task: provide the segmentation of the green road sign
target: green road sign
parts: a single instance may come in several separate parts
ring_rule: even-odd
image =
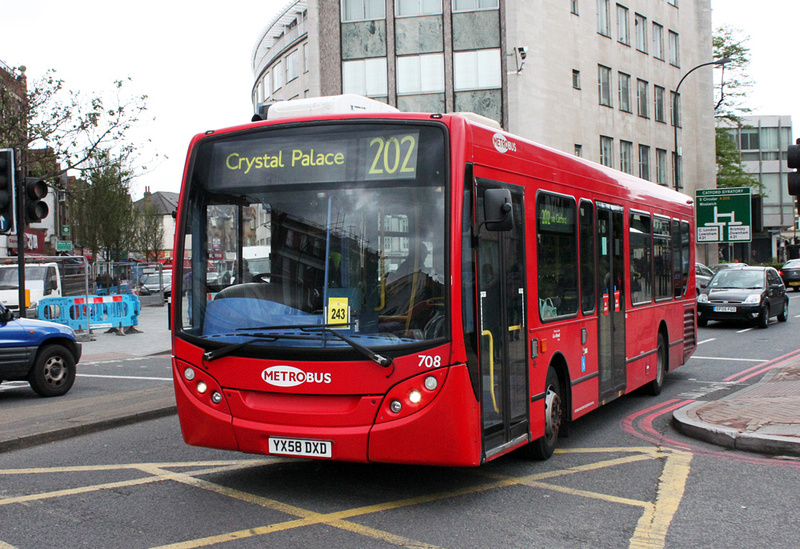
[[[73,249],[73,244],[71,241],[59,240],[56,243],[56,252],[71,252]]]
[[[61,230],[62,235],[67,236],[71,235],[70,234],[70,226],[68,225],[62,225],[62,232]]]
[[[752,241],[751,220],[751,188],[722,188],[716,189],[696,190],[696,205],[697,243],[748,242]]]

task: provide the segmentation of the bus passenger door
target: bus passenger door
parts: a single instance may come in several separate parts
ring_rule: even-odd
[[[626,385],[626,358],[624,268],[624,211],[622,207],[598,202],[597,206],[598,292],[598,337],[599,383],[600,401],[604,402],[616,398]]]
[[[479,228],[477,277],[478,283],[479,337],[481,384],[481,405],[484,453],[489,457],[526,438],[528,431],[528,388],[525,315],[525,262],[523,188],[478,179],[476,216]],[[509,230],[492,230],[492,219],[485,220],[484,197],[488,188],[510,190],[513,215],[513,223]]]

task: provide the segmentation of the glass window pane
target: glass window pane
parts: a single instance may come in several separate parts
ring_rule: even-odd
[[[386,3],[382,0],[364,0],[365,4],[365,19],[385,19],[385,9]]]
[[[651,251],[651,219],[649,215],[635,213],[631,213],[629,223],[630,265],[631,271],[630,275],[631,283],[631,302],[636,305],[652,301],[652,274]]]
[[[581,286],[581,308],[584,314],[588,314],[594,311],[596,305],[595,258],[594,208],[592,203],[588,201],[582,200],[580,204],[580,256],[581,272],[580,276]]]

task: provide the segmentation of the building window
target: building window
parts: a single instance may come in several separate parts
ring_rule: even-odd
[[[758,128],[743,129],[740,132],[739,149],[742,150],[760,150],[759,133]]]
[[[490,49],[465,52],[455,52],[453,60],[454,91],[500,88],[502,83],[501,72],[501,57],[499,49]]]
[[[605,136],[600,136],[600,163],[606,166],[613,167],[613,138]]]
[[[601,105],[612,107],[611,86],[611,69],[602,65],[598,65],[598,79],[599,103]]]
[[[647,53],[647,19],[643,16],[639,14],[635,14],[636,49],[644,53]]]
[[[672,153],[673,163],[673,174],[675,185],[675,189],[679,190],[683,188],[682,179],[682,157],[675,152]]]
[[[639,145],[639,178],[650,181],[650,147],[645,145]]]
[[[681,127],[680,106],[680,95],[674,92],[670,92],[670,101],[672,112],[671,120],[671,124],[674,126]]]
[[[655,58],[663,61],[664,59],[663,25],[653,22],[653,55]]]
[[[629,174],[633,174],[632,161],[632,157],[633,143],[626,141],[620,141],[620,170],[624,172]]]
[[[575,144],[574,147],[574,155],[578,157],[583,157],[583,149],[581,144]]]
[[[397,0],[396,5],[396,17],[417,16],[438,14],[442,14],[442,4],[441,0]]]
[[[669,49],[669,63],[674,66],[678,67],[680,66],[679,51],[679,38],[678,34],[672,31],[669,31],[668,45]]]
[[[303,44],[303,69],[304,73],[309,71],[310,69],[309,51],[309,47],[308,43],[304,43],[306,44]]]
[[[264,91],[263,96],[265,100],[271,95],[271,73],[266,73],[263,77],[262,83]]]
[[[611,30],[610,9],[609,0],[597,0],[597,9],[598,21],[597,32],[603,36],[610,37],[611,35],[610,28]]]
[[[648,82],[638,78],[637,83],[637,93],[638,115],[645,118],[649,117],[648,85]]]
[[[342,0],[342,22],[369,20],[385,19],[385,0]]]
[[[406,94],[433,93],[440,93],[444,91],[444,64],[443,53],[414,56],[397,57],[397,93],[401,95]]]
[[[454,0],[452,9],[454,12],[465,11],[474,11],[488,9],[497,9],[499,6],[499,0]]]
[[[342,62],[343,93],[351,93],[371,97],[384,97],[388,95],[387,76],[387,65],[386,58],[371,58],[360,60],[348,61]]]
[[[287,83],[299,77],[299,51],[295,50],[287,56],[286,61],[286,81]]]
[[[665,94],[666,90],[662,87],[658,86],[654,86],[654,119],[658,122],[666,123]]]
[[[579,15],[579,0],[571,0],[571,13],[575,15]]]
[[[581,89],[580,78],[580,71],[573,68],[572,73],[572,80],[573,88],[576,89]]]
[[[283,74],[284,72],[280,62],[274,66],[272,73],[273,79],[272,88],[274,92],[282,88],[283,84]]]
[[[617,23],[618,41],[623,44],[628,45],[630,44],[629,33],[629,16],[628,18],[629,9],[617,3]]]
[[[631,105],[630,80],[631,80],[630,75],[621,72],[618,74],[619,94],[619,98],[620,110],[626,112],[632,112]]]
[[[667,164],[667,151],[662,149],[656,149],[656,182],[660,185],[667,186],[667,175],[668,171]]]

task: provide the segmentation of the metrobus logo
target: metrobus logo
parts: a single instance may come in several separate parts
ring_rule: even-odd
[[[305,372],[302,370],[294,367],[283,365],[266,368],[261,374],[262,379],[267,383],[274,386],[283,387],[292,387],[300,385],[304,383],[331,383],[331,373],[325,373]]]
[[[495,147],[500,153],[504,153],[508,151],[516,152],[516,144],[513,142],[506,139],[506,137],[499,133],[495,133],[493,137],[493,143]]]

